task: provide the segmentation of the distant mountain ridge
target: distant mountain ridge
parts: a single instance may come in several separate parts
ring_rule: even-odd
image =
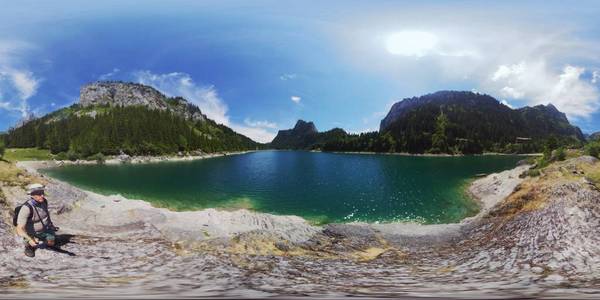
[[[307,145],[310,145],[316,142],[318,134],[316,127],[313,122],[307,122],[303,120],[298,120],[294,127],[294,128],[286,130],[280,130],[276,136],[270,144],[272,148],[279,149],[299,149],[303,148]]]
[[[407,98],[394,104],[380,124],[380,131],[356,135],[338,132],[334,135],[321,133],[302,132],[297,130],[281,130],[270,146],[279,149],[318,149],[336,151],[366,151],[423,153],[428,152],[439,153],[480,153],[484,151],[513,153],[538,152],[543,149],[543,144],[549,139],[557,139],[560,144],[579,143],[584,141],[585,137],[579,128],[570,124],[565,114],[559,111],[552,104],[512,109],[490,96],[466,91],[441,91],[418,97]]]
[[[390,132],[394,136],[399,138],[409,132],[419,130],[426,132],[433,132],[435,127],[432,121],[419,127],[417,119],[424,120],[432,120],[443,111],[451,124],[449,131],[457,138],[461,138],[479,140],[492,138],[493,142],[506,143],[514,142],[516,137],[535,138],[543,138],[551,136],[570,138],[580,141],[585,141],[584,135],[579,128],[570,124],[565,114],[559,111],[552,104],[512,109],[504,105],[489,95],[459,91],[441,91],[431,94],[402,100],[394,105],[382,122],[380,133]]]
[[[159,154],[180,151],[235,151],[268,147],[276,149],[319,149],[327,151],[357,151],[429,153],[476,153],[487,152],[521,153],[540,152],[548,141],[564,145],[574,145],[582,143],[586,138],[578,127],[571,125],[566,116],[551,104],[512,109],[490,96],[466,91],[441,91],[417,97],[407,98],[394,104],[380,125],[380,131],[360,134],[349,134],[339,127],[320,133],[313,122],[299,120],[292,129],[280,130],[272,142],[265,146],[257,143],[225,126],[208,119],[197,106],[180,97],[168,97],[151,87],[135,83],[104,81],[87,84],[81,88],[80,103],[51,113],[41,118],[31,120],[16,128],[12,128],[2,137],[9,147],[31,147],[48,148],[54,153],[71,151],[87,155],[96,153],[113,154],[123,151],[133,154]]]
[[[348,134],[342,128],[335,128],[325,132],[319,132],[313,122],[307,122],[303,120],[298,120],[294,127],[294,128],[286,130],[280,130],[269,146],[275,149],[310,149],[322,145],[328,141],[342,138]]]

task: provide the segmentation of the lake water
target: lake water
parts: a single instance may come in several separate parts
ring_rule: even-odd
[[[155,205],[178,210],[196,210],[210,207],[228,209],[244,208],[281,215],[298,215],[316,223],[364,221],[370,222],[413,221],[430,224],[455,222],[477,213],[477,205],[464,194],[465,186],[478,173],[490,173],[513,168],[522,157],[515,156],[418,157],[391,155],[322,153],[298,151],[260,151],[252,153],[192,161],[128,165],[93,165],[67,166],[43,171],[51,176],[85,189],[108,195],[117,193],[129,198],[148,200]]]

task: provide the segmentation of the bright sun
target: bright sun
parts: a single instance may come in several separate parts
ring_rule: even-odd
[[[436,35],[427,32],[419,31],[402,31],[391,34],[386,40],[386,48],[389,53],[397,55],[410,56],[422,57],[426,55],[434,48],[438,41],[438,39]]]

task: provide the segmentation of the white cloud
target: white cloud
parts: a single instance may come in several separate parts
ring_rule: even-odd
[[[290,97],[291,101],[292,101],[297,104],[300,103],[301,99],[301,97],[297,96],[292,96]]]
[[[269,131],[269,126],[251,126],[254,125],[271,125],[272,123],[265,121],[250,125],[246,124],[238,124],[230,120],[226,103],[220,98],[215,87],[211,85],[204,86],[196,84],[188,73],[176,72],[161,74],[154,74],[148,70],[133,72],[136,81],[143,84],[152,86],[168,96],[180,96],[197,105],[206,116],[218,123],[228,126],[237,132],[247,136],[256,141],[261,142],[269,142],[274,138],[275,133]]]
[[[267,129],[258,127],[251,127],[233,123],[229,126],[235,131],[251,138],[256,141],[263,143],[271,142],[276,135],[276,133],[272,132]]]
[[[402,56],[420,58],[428,56],[453,57],[477,57],[480,55],[474,50],[469,48],[464,43],[458,42],[451,38],[428,31],[416,30],[402,30],[380,37],[384,42],[386,50],[391,54]]]
[[[522,62],[521,63],[509,66],[503,65],[499,66],[495,73],[492,76],[492,80],[495,81],[501,80],[509,77],[517,75],[521,75],[525,70],[525,64],[526,63]]]
[[[502,104],[512,109],[515,108],[506,100],[502,100],[500,101],[501,103]]]
[[[278,78],[283,81],[292,80],[296,78],[297,78],[297,74],[293,73],[289,73],[291,74],[285,73],[287,74],[283,74]]]
[[[370,132],[378,131],[378,128],[364,128],[360,129],[352,130],[348,131],[348,133],[353,134],[369,133]]]
[[[522,100],[528,105],[546,104],[552,103],[560,110],[566,113],[569,118],[587,118],[600,108],[600,94],[597,87],[581,77],[586,70],[582,67],[567,65],[560,71],[551,70],[543,59],[533,62],[522,62],[511,65],[500,65],[491,77],[491,88],[499,91],[501,95],[508,98]]]
[[[504,86],[500,91],[501,95],[505,97],[509,97],[515,99],[519,99],[523,97],[524,95],[524,93],[511,87],[507,86]]]
[[[17,69],[7,66],[0,65],[0,87],[2,87],[3,94],[1,96],[4,104],[2,108],[13,111],[20,111],[22,119],[26,117],[30,114],[29,108],[28,99],[35,95],[39,86],[39,80],[34,77],[32,73],[26,70]]]
[[[591,82],[593,83],[597,83],[599,78],[600,78],[600,73],[597,71],[593,71],[592,75],[592,79]]]
[[[107,80],[111,78],[115,75],[120,72],[120,69],[118,68],[112,68],[114,69],[110,72],[103,74],[99,76],[99,80]]]
[[[245,124],[251,127],[267,128],[276,129],[278,127],[276,123],[270,122],[265,120],[263,121],[254,121],[250,119],[246,118],[244,121]]]
[[[209,85],[205,86],[196,85],[193,81],[189,74],[179,72],[175,72],[164,74],[155,74],[148,71],[139,71],[134,72],[135,80],[139,83],[152,86],[159,90],[168,96],[172,97],[177,96],[181,96],[195,104],[211,119],[221,124],[229,125],[229,118],[227,115],[228,107],[220,98],[214,86]]]
[[[38,85],[39,85],[39,81],[33,77],[32,73],[28,71],[18,70],[10,70],[8,73],[12,79],[13,83],[18,91],[19,91],[19,95],[21,99],[27,99],[34,95],[37,91]]]
[[[28,100],[37,93],[41,79],[36,78],[32,72],[22,65],[20,56],[26,49],[31,47],[30,45],[16,41],[0,41],[0,109],[2,109],[16,112],[20,112],[21,118],[27,118],[30,114]]]

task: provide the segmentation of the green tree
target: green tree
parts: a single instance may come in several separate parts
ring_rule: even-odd
[[[594,140],[596,141],[589,142],[585,147],[585,153],[589,155],[598,158],[600,158],[600,140]]]
[[[430,152],[435,153],[449,153],[448,143],[448,139],[446,134],[446,130],[448,125],[448,119],[446,115],[442,111],[436,119],[436,124],[435,131],[431,138],[432,146]]]
[[[3,158],[3,157],[5,153],[5,145],[3,141],[1,139],[0,141],[0,159]]]
[[[185,151],[188,147],[188,141],[185,136],[181,135],[179,135],[178,141],[179,151]]]

